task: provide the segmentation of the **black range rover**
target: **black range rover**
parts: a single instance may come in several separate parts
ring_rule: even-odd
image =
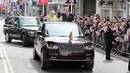
[[[37,21],[35,17],[21,16],[10,16],[12,17],[7,17],[5,20],[5,24],[3,30],[4,35],[5,33],[5,40],[8,44],[9,43],[13,40],[11,39],[22,40],[23,42],[23,46],[28,46],[29,44],[33,44],[34,37],[34,33],[37,31],[39,26],[38,25]]]
[[[93,44],[86,39],[82,29],[76,24],[75,23],[65,22],[45,22],[44,24],[40,26],[35,36],[34,42],[34,46],[33,55],[34,60],[36,60],[40,59],[41,61],[41,69],[45,69],[49,68],[49,66],[56,64],[56,65],[58,64],[71,65],[69,64],[76,65],[80,65],[84,66],[84,69],[91,70],[93,69],[94,63],[94,51]]]

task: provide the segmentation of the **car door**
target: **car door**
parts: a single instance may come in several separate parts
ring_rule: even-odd
[[[8,32],[10,37],[15,38],[15,31],[14,33],[15,29],[14,22],[14,17],[10,17],[10,20],[9,18],[7,26],[8,28]]]
[[[6,31],[8,31],[8,29],[10,26],[9,21],[11,18],[12,17],[8,17],[5,19],[5,23],[3,27],[3,33],[5,34]]]
[[[22,28],[20,28],[19,18],[17,17],[16,16],[14,23],[14,27],[15,29],[14,34],[16,39],[20,39],[21,37]]]
[[[19,26],[18,19],[15,17],[10,18],[12,19],[11,23],[12,25],[10,29],[11,29],[11,35],[13,38],[18,39],[19,35],[18,37],[19,29],[20,27]]]

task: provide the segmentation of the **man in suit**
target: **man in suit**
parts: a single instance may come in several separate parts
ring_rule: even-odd
[[[72,22],[74,19],[74,15],[73,14],[69,12],[69,7],[66,7],[65,9],[65,13],[62,14],[62,21],[67,22]]]
[[[114,40],[113,32],[111,28],[112,26],[111,22],[108,20],[107,19],[106,25],[107,23],[106,29],[107,27],[107,30],[103,32],[105,32],[104,36],[105,34],[105,39],[106,53],[106,60],[112,60],[110,56],[110,55],[112,48],[112,43]]]

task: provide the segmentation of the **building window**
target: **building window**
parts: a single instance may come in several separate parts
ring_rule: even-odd
[[[52,0],[48,0],[48,2],[52,2]]]
[[[109,15],[109,10],[102,10],[102,17],[110,16]]]

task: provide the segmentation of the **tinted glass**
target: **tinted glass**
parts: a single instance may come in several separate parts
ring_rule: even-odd
[[[23,26],[37,26],[37,22],[36,18],[20,18],[20,24]]]
[[[78,37],[83,36],[83,33],[81,29],[77,24],[71,23],[70,24],[64,23],[60,23],[56,24],[54,23],[52,24],[46,24],[45,29],[46,31],[45,32],[48,36],[55,37],[68,37],[71,31],[73,35],[73,37]]]
[[[7,24],[12,25],[15,20],[15,18],[14,17],[10,17],[5,20]]]

